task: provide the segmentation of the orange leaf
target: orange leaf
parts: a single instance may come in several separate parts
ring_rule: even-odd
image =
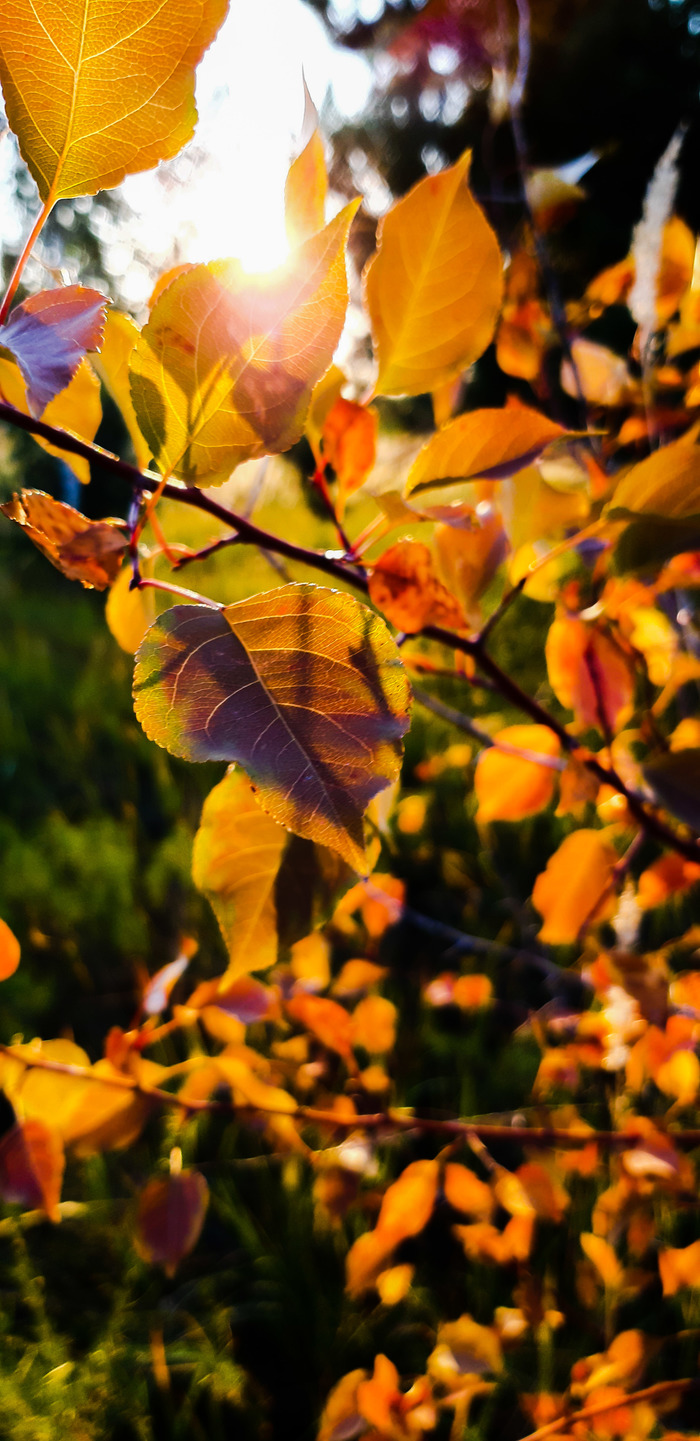
[[[660,1250],[658,1255],[659,1269],[664,1295],[673,1295],[683,1287],[700,1287],[700,1239],[683,1248]]]
[[[549,861],[546,870],[537,877],[532,896],[533,904],[543,917],[543,924],[538,934],[542,941],[554,945],[574,943],[584,925],[611,911],[614,906],[614,895],[610,894],[617,857],[613,848],[597,830],[581,829],[566,837]]]
[[[0,980],[4,980],[10,977],[17,969],[20,958],[20,945],[7,923],[0,918]]]
[[[439,1170],[437,1161],[416,1161],[407,1166],[397,1181],[390,1186],[384,1195],[376,1229],[383,1241],[388,1241],[394,1247],[407,1237],[418,1234],[427,1224],[431,1216],[437,1194]]]
[[[116,520],[92,521],[73,508],[40,491],[24,490],[10,501],[2,504],[0,508],[8,518],[18,523],[37,547],[67,578],[81,581],[86,588],[104,589],[113,582],[121,565],[128,542],[123,532],[124,523]]]
[[[634,705],[634,677],[627,659],[621,650],[607,634],[575,617],[561,615],[550,626],[545,653],[550,684],[561,704],[573,710],[578,724],[583,728],[595,727],[599,730],[615,732],[626,723],[632,713]]]
[[[290,1016],[304,1027],[312,1032],[323,1045],[337,1053],[347,1061],[351,1058],[352,1034],[352,1019],[348,1012],[336,1002],[330,999],[311,995],[300,994],[287,1001],[287,1010]]]
[[[152,1179],[141,1194],[138,1209],[135,1245],[142,1258],[152,1264],[162,1265],[167,1276],[173,1276],[179,1263],[195,1246],[202,1230],[209,1199],[209,1188],[203,1175],[195,1170],[185,1170],[165,1177]]]
[[[546,764],[547,760],[559,757],[560,744],[555,734],[546,727],[534,725],[513,725],[495,733],[493,746],[483,751],[477,763],[474,783],[478,806],[476,820],[482,824],[495,820],[515,821],[537,813],[549,804],[553,796],[557,772]],[[512,754],[510,746],[515,750],[541,754],[544,759],[544,764]]]
[[[531,408],[519,405],[503,409],[488,409],[471,411],[459,416],[435,433],[419,453],[410,471],[406,488],[407,495],[480,478],[500,480],[516,473],[532,463],[550,443],[568,434],[562,427]]]
[[[438,578],[429,548],[421,543],[407,539],[390,546],[375,563],[369,581],[369,595],[374,605],[383,612],[396,628],[408,633],[416,633],[429,624],[437,624],[459,629],[465,627],[465,618],[460,605]]]
[[[443,1186],[445,1197],[454,1208],[466,1214],[472,1215],[482,1220],[489,1220],[494,1210],[494,1198],[489,1186],[466,1167],[456,1163],[448,1163],[445,1167]]]
[[[338,484],[338,509],[342,517],[347,498],[355,492],[367,478],[375,462],[377,431],[377,417],[375,412],[340,396],[335,402],[325,419],[321,439],[323,462],[333,468]]]
[[[325,204],[328,182],[323,144],[318,127],[318,113],[304,82],[305,102],[303,133],[308,137],[300,153],[290,166],[285,185],[285,220],[287,236],[290,246],[295,247],[323,228],[325,216]]]
[[[352,1040],[354,1046],[359,1046],[371,1054],[383,1054],[393,1049],[396,1037],[397,1009],[389,1000],[379,996],[372,995],[359,1002],[352,1016]]]

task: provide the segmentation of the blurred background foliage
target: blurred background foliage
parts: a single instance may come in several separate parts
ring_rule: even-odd
[[[201,1243],[170,1282],[135,1258],[131,1240],[134,1198],[175,1142],[169,1121],[155,1120],[127,1153],[71,1162],[64,1195],[76,1205],[59,1228],[0,1221],[0,1434],[13,1440],[176,1441],[312,1438],[320,1408],[337,1377],[386,1349],[407,1375],[424,1367],[436,1318],[469,1309],[483,1323],[511,1296],[503,1270],[471,1267],[469,1295],[442,1225],[405,1249],[419,1267],[411,1294],[396,1308],[350,1305],[343,1294],[343,1257],[358,1217],[338,1228],[318,1222],[309,1171],[294,1158],[270,1156],[262,1139],[212,1115],[190,1123],[177,1142],[210,1180],[212,1201]],[[198,938],[192,975],[204,978],[223,969],[223,949],[212,914],[190,880],[191,846],[202,803],[222,768],[181,764],[148,742],[132,716],[130,658],[120,651],[103,621],[104,598],[67,583],[10,524],[0,526],[0,911],[23,943],[22,965],[0,992],[0,1037],[72,1035],[96,1059],[110,1025],[130,1025],[143,977],[174,957],[183,934]],[[466,737],[418,707],[407,745],[402,794],[424,799],[425,821],[416,834],[392,825],[379,866],[406,881],[408,907],[436,926],[419,928],[408,919],[385,934],[375,954],[393,975],[387,993],[400,1009],[403,1024],[392,1064],[393,1104],[495,1116],[527,1099],[539,1058],[526,1016],[551,998],[545,975],[496,951],[481,963],[497,985],[498,1004],[480,1017],[422,1006],[420,988],[443,969],[462,964],[442,926],[523,947],[533,940],[537,922],[527,901],[534,877],[572,822],[547,813],[515,828],[496,824],[488,856],[481,846],[464,769],[448,768],[428,782],[418,774],[424,760]],[[700,10],[687,0],[531,0],[533,50],[524,116],[531,165],[554,166],[594,150],[598,157],[584,180],[589,199],[555,237],[552,259],[565,294],[578,294],[592,273],[625,254],[653,166],[678,123],[687,124],[678,210],[699,229],[697,109],[700,78]],[[516,8],[507,0],[433,0],[427,4],[310,0],[339,44],[372,50],[376,84],[369,113],[333,135],[335,187],[368,194],[367,249],[377,212],[419,177],[474,147],[474,187],[507,246],[523,220],[522,183],[503,106],[503,76],[513,63]],[[23,435],[0,436],[1,498],[20,485],[45,489],[96,516],[125,514],[128,496],[103,474],[77,497],[74,478]],[[85,279],[111,284],[103,247],[120,220],[112,201],[101,198],[57,211],[49,235],[58,263],[76,265]],[[255,517],[309,545],[335,544],[307,482],[311,459],[301,448],[297,470],[278,468],[266,483]],[[539,662],[551,607],[521,599],[497,633],[497,659],[557,711]],[[572,1358],[597,1348],[580,1313],[562,1249],[566,1238],[550,1227],[537,1263],[562,1279],[561,1305],[571,1319],[541,1384],[563,1390]],[[229,600],[278,583],[271,559],[235,549],[198,569],[196,584]],[[510,1396],[482,1411],[481,1424],[507,1441],[526,1424]],[[469,404],[499,403],[501,379],[487,353],[470,390]],[[668,1330],[667,1302],[648,1289],[633,1322],[650,1332]],[[107,401],[98,443],[129,457],[118,417]],[[589,1119],[603,1119],[611,1096],[598,1078],[589,1095]],[[432,686],[446,704],[464,707],[466,681]],[[525,1390],[544,1361],[525,1346],[520,1352]],[[657,913],[655,944],[677,932],[677,918]],[[489,693],[470,690],[470,710],[494,713]],[[418,404],[393,417],[420,429],[427,421]],[[581,1177],[572,1210],[588,1201],[592,1182]],[[184,533],[180,516],[172,535],[201,544],[211,533]],[[419,1142],[399,1146],[401,1163],[422,1154]],[[153,1058],[172,1062],[180,1054],[166,1042]],[[400,1158],[391,1148],[380,1164],[394,1175]],[[518,719],[498,703],[503,723]],[[339,945],[336,964],[353,954]]]

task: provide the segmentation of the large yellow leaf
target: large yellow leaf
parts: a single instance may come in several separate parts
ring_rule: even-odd
[[[229,965],[225,978],[227,983],[240,976],[273,965],[277,958],[277,920],[274,887],[287,837],[285,829],[262,809],[254,797],[250,783],[244,773],[233,767],[206,799],[193,850],[193,879],[210,901],[219,922],[229,955]]]
[[[24,490],[10,501],[0,505],[0,510],[10,519],[19,524],[38,549],[68,578],[81,581],[86,588],[104,589],[113,582],[121,564],[128,541],[123,532],[125,523],[115,520],[93,521],[72,507],[40,491]]]
[[[400,740],[408,725],[409,686],[399,654],[382,620],[353,598],[315,585],[287,585],[223,609],[189,605],[170,608],[149,630],[138,652],[134,685],[136,714],[149,737],[183,759],[237,761],[251,777],[263,808],[297,834],[335,849],[356,869],[366,869],[362,816],[371,798],[396,778],[400,761]]]
[[[223,479],[243,460],[286,450],[301,436],[313,388],[329,366],[343,327],[347,301],[345,241],[358,201],[346,206],[325,229],[302,244],[285,264],[267,275],[248,276],[235,259],[194,266],[176,277],[158,298],[130,359],[132,399],[139,426],[161,468],[196,484]]]
[[[433,390],[480,357],[493,335],[502,295],[502,265],[497,239],[466,185],[471,156],[467,151],[454,166],[419,182],[379,223],[377,253],[366,272],[365,289],[379,367],[376,389],[378,394],[413,395]]]
[[[626,473],[618,485],[607,512],[614,518],[619,514],[648,514],[666,518],[682,519],[700,514],[700,446],[697,442],[697,433],[695,428],[690,434],[654,452]]]
[[[120,6],[97,0],[0,0],[0,74],[9,124],[18,136],[20,149],[45,202],[96,192],[119,184],[126,175],[151,168],[164,159],[174,156],[193,134],[196,115],[194,100],[194,69],[222,23],[227,7],[226,0],[132,0]]]
[[[547,445],[567,434],[561,426],[535,411],[523,406],[514,406],[504,409],[487,409],[474,411],[461,415],[435,433],[419,453],[410,470],[406,487],[407,494],[479,478],[503,479],[530,465]]]

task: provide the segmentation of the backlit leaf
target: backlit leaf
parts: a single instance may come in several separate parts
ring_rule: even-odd
[[[407,539],[393,544],[375,561],[369,580],[369,598],[383,612],[396,628],[412,634],[419,631],[428,624],[439,624],[462,630],[465,625],[465,618],[459,603],[437,576],[429,548],[422,543]]]
[[[135,654],[156,614],[154,590],[150,589],[131,588],[133,573],[131,565],[126,563],[121,568],[110,589],[105,608],[105,617],[110,631],[121,648],[129,654]]]
[[[193,850],[193,879],[210,901],[220,925],[229,956],[227,980],[270,966],[277,960],[277,918],[274,887],[287,836],[283,827],[262,809],[255,799],[247,776],[233,766],[206,799]]]
[[[52,1221],[60,1218],[58,1208],[64,1169],[64,1155],[60,1138],[56,1131],[41,1120],[31,1119],[16,1121],[0,1140],[0,1196],[5,1202],[20,1205],[25,1209],[43,1209]]]
[[[372,995],[360,1001],[352,1015],[352,1045],[361,1047],[370,1054],[383,1054],[392,1050],[396,1040],[397,1011],[392,1002],[382,996]]]
[[[379,221],[377,253],[366,272],[365,291],[379,366],[377,394],[414,395],[431,391],[463,370],[483,353],[493,334],[502,296],[502,264],[497,239],[466,186],[471,156],[467,151],[455,165],[422,180]]]
[[[86,352],[99,350],[103,334],[106,300],[100,292],[79,286],[69,286],[33,295],[13,309],[6,324],[0,331],[0,348],[10,351],[17,362],[25,382],[28,402],[32,413],[38,416],[42,414],[51,400],[68,386]]]
[[[105,589],[114,579],[119,569],[128,542],[123,532],[123,521],[92,521],[73,508],[40,491],[25,490],[0,507],[5,515],[19,524],[42,553],[69,579],[79,580],[87,588]]]
[[[584,925],[600,915],[601,902],[605,901],[607,911],[614,900],[611,890],[617,854],[601,832],[580,828],[565,839],[549,861],[546,870],[537,877],[532,895],[533,904],[544,919],[538,935],[542,941],[554,945],[574,943]]]
[[[87,360],[82,360],[68,386],[51,400],[44,411],[42,418],[46,423],[70,432],[82,440],[93,441],[102,418],[99,382]],[[18,366],[14,361],[0,357],[0,392],[6,401],[29,415],[25,384]],[[90,463],[85,457],[63,450],[39,435],[32,438],[48,453],[57,457],[72,470],[82,484],[88,484],[91,478]]]
[[[374,411],[339,396],[324,420],[321,441],[323,461],[333,468],[338,485],[338,512],[342,516],[346,500],[363,484],[372,468],[375,459],[377,432],[377,415]]]
[[[670,1248],[659,1251],[658,1260],[664,1295],[674,1295],[683,1287],[700,1287],[700,1239],[683,1248]]]
[[[450,1162],[445,1167],[443,1185],[445,1198],[457,1210],[485,1221],[489,1221],[495,1208],[495,1200],[490,1187],[465,1166]]]
[[[562,427],[539,413],[524,406],[513,406],[503,409],[482,409],[461,415],[438,431],[420,451],[410,470],[406,487],[407,495],[477,478],[498,480],[511,476],[532,463],[551,442],[567,434]]]
[[[624,652],[606,632],[573,616],[563,615],[554,620],[549,630],[545,652],[550,685],[562,705],[573,710],[578,724],[583,728],[594,727],[604,733],[608,731],[615,733],[629,718],[634,708],[634,676]]]
[[[0,918],[0,980],[4,980],[10,977],[18,968],[20,957],[20,945],[7,923]]]
[[[552,800],[557,772],[545,762],[559,756],[560,744],[553,732],[544,726],[514,725],[499,731],[494,737],[494,745],[483,751],[477,763],[474,782],[475,791],[478,802],[477,821],[482,824],[494,820],[518,820],[544,809]],[[544,764],[509,753],[507,748],[511,746],[515,749],[542,755]]]
[[[346,1060],[350,1059],[353,1036],[352,1019],[344,1007],[329,998],[300,994],[291,999],[287,1004],[287,1009],[290,1016],[314,1035],[327,1048],[334,1051]]]
[[[193,483],[221,481],[242,461],[286,450],[301,437],[312,391],[329,366],[343,326],[347,301],[345,246],[348,230],[359,202],[351,202],[325,229],[302,244],[282,267],[266,275],[247,275],[237,260],[226,260],[191,267],[174,279],[157,300],[130,359],[131,392],[138,424],[160,468]]]
[[[148,1262],[162,1266],[167,1276],[173,1276],[181,1260],[194,1248],[201,1233],[209,1200],[209,1189],[203,1174],[194,1170],[184,1170],[179,1173],[151,1180],[141,1194],[138,1209],[135,1242],[139,1254]]]
[[[480,505],[471,518],[471,522],[463,525],[440,523],[435,526],[433,547],[439,573],[449,590],[459,601],[470,619],[476,626],[480,622],[478,600],[490,583],[507,553],[508,543],[500,513],[496,508],[485,502]]]
[[[147,469],[151,456],[151,451],[142,434],[136,418],[131,397],[129,369],[129,361],[139,334],[138,328],[128,316],[110,308],[106,316],[100,353],[91,356],[90,363],[118,407],[128,431],[133,447],[137,466],[141,469]]]
[[[295,247],[323,228],[325,217],[325,204],[328,182],[323,144],[318,125],[318,114],[305,84],[305,110],[302,134],[306,137],[302,150],[290,166],[285,185],[285,220],[287,236],[290,246]]]
[[[657,450],[627,472],[617,486],[607,511],[610,516],[647,514],[670,519],[683,519],[700,514],[700,447],[695,429],[690,434]]]
[[[67,0],[58,7],[45,0],[0,0],[0,74],[9,124],[18,137],[21,151],[45,202],[95,192],[118,185],[126,175],[147,169],[174,155],[193,135],[196,112],[194,104],[194,69],[216,34],[227,10],[226,0],[136,0],[119,7],[90,4],[90,0]]]
[[[409,686],[398,653],[382,621],[348,595],[307,584],[286,586],[221,610],[198,606],[175,606],[152,626],[138,651],[134,685],[136,714],[148,736],[177,756],[191,760],[237,760],[251,778],[263,807],[290,830],[338,850],[357,870],[365,866],[362,816],[371,798],[397,776],[400,758],[400,740],[408,725]]]

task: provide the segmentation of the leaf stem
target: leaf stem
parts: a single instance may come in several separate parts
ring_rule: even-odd
[[[53,200],[50,196],[40,210],[22,250],[16,262],[0,307],[0,326],[6,321],[11,304],[21,279],[23,271],[36,241],[53,207]]]
[[[172,594],[179,598],[193,603],[200,604],[219,610],[224,609],[223,603],[219,603],[208,597],[188,589],[154,578],[141,578],[137,584],[137,589],[150,588]]]

